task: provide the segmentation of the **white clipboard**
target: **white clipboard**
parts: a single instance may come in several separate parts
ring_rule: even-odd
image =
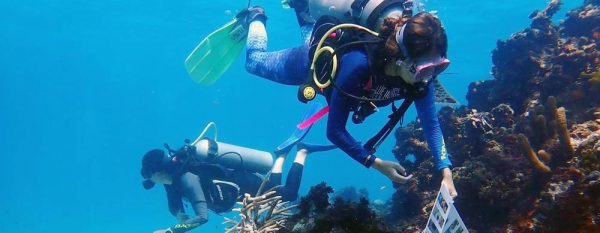
[[[453,200],[449,193],[448,189],[442,184],[437,196],[426,226],[424,233],[467,233],[469,232],[459,215],[456,209],[453,204]]]

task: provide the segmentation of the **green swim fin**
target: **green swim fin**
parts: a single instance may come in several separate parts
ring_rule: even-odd
[[[282,8],[286,9],[290,9],[290,5],[289,4],[290,0],[281,0]]]
[[[208,86],[214,83],[229,67],[237,58],[246,45],[247,36],[248,32],[241,23],[238,23],[238,19],[234,19],[222,27],[208,35],[190,54],[185,61],[185,66],[188,73],[195,82]]]

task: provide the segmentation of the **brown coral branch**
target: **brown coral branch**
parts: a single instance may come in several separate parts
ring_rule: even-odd
[[[550,162],[552,157],[549,153],[544,150],[539,150],[537,154],[538,154],[538,155],[543,161],[544,162]]]
[[[561,107],[557,109],[557,115],[558,131],[559,139],[561,146],[567,153],[569,157],[573,156],[574,152],[574,150],[571,144],[571,141],[568,129],[567,128],[567,122],[566,115],[564,107]]]
[[[532,149],[528,139],[527,138],[524,134],[520,134],[516,137],[518,137],[518,141],[521,148],[524,154],[528,155],[527,156],[533,164],[535,168],[536,168],[540,171],[545,172],[549,172],[552,170],[547,166],[541,161],[540,161],[538,157]]]

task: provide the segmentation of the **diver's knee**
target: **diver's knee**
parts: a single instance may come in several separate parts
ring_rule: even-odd
[[[333,130],[326,130],[326,138],[330,141],[335,144],[335,140],[337,139],[337,133]]]
[[[245,68],[248,73],[254,74],[254,69],[255,65],[252,64],[252,59],[250,54],[251,52],[249,49],[247,52],[247,58],[245,64]]]
[[[282,198],[283,203],[284,202],[289,201],[291,202],[297,200],[298,196],[298,193],[296,192],[285,192]]]

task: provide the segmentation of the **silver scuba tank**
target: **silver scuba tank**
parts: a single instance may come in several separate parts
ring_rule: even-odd
[[[273,156],[268,152],[258,150],[234,145],[221,142],[208,138],[202,138],[194,144],[195,148],[195,160],[199,162],[205,162],[214,163],[233,169],[244,169],[253,172],[264,174],[268,173],[272,167],[273,163]]]
[[[316,20],[322,16],[326,15],[335,17],[345,23],[355,23],[378,32],[385,17],[389,16],[396,17],[401,17],[403,12],[403,5],[404,1],[398,0],[308,0],[308,5],[309,13],[314,20]]]

